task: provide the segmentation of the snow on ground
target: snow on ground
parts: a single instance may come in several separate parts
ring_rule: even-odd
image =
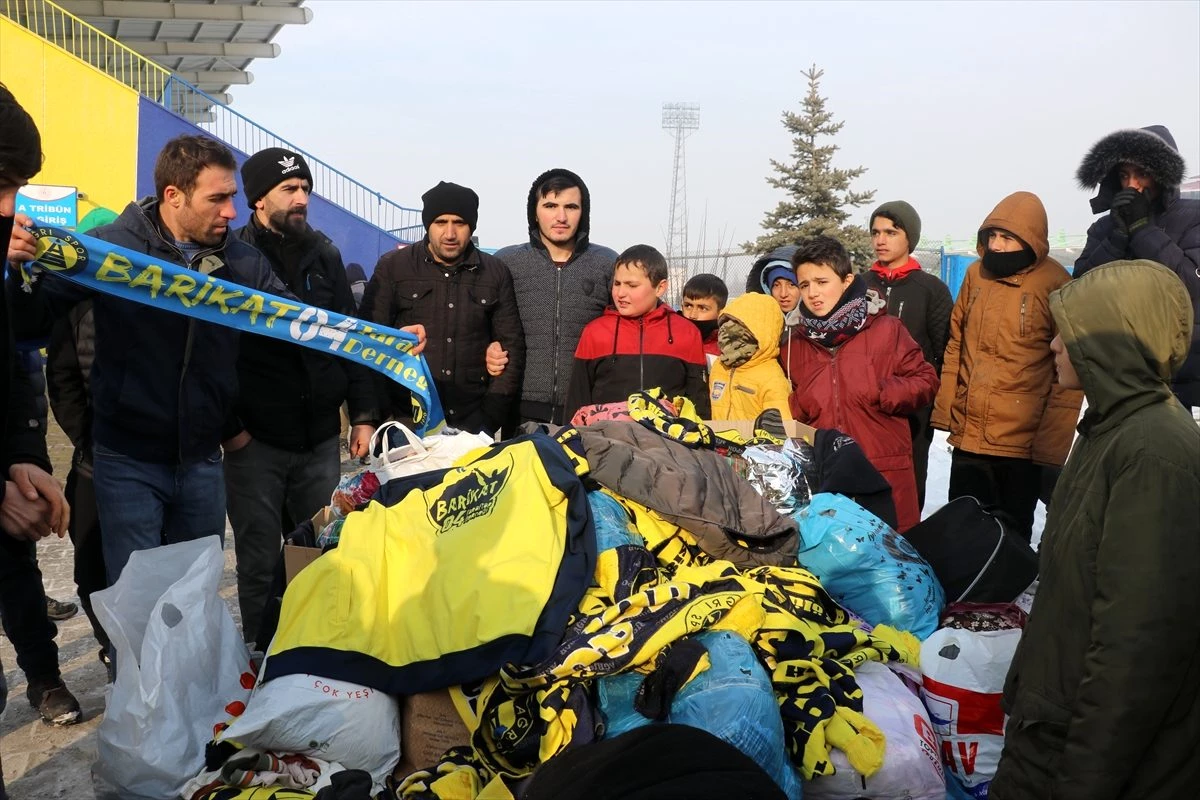
[[[948,487],[950,474],[951,449],[947,442],[948,434],[943,431],[936,431],[929,455],[928,472],[926,486],[926,500],[922,518],[927,517],[947,502]],[[1040,541],[1045,522],[1046,507],[1039,501],[1035,514],[1033,529],[1033,541],[1035,548]]]

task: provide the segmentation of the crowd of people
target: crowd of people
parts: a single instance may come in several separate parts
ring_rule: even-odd
[[[858,272],[843,244],[828,235],[800,241],[759,258],[740,298],[712,274],[689,279],[679,312],[665,304],[669,266],[658,249],[638,243],[619,252],[591,241],[591,198],[584,180],[564,168],[538,174],[527,197],[529,239],[489,255],[473,244],[480,202],[472,189],[443,181],[422,196],[423,241],[383,254],[358,298],[335,243],[307,222],[313,178],[302,154],[275,147],[253,154],[239,168],[250,218],[235,228],[238,162],[227,146],[201,135],[168,141],[154,165],[155,196],[131,204],[90,236],[243,285],[413,333],[450,427],[509,436],[523,423],[581,424],[651,387],[708,419],[801,422],[851,435],[891,486],[901,533],[921,520],[933,429],[947,430],[953,451],[948,497],[975,496],[1031,541],[1035,506],[1061,468],[1042,542],[1042,577],[1029,628],[1009,678],[1009,737],[993,797],[1150,797],[1163,787],[1194,785],[1200,716],[1200,633],[1200,431],[1187,409],[1200,406],[1200,202],[1178,196],[1185,168],[1168,130],[1154,126],[1102,138],[1083,159],[1078,181],[1098,190],[1087,244],[1072,273],[1049,256],[1047,212],[1036,194],[1019,191],[1001,200],[979,225],[978,254],[956,298],[911,256],[921,236],[921,217],[907,201],[884,202],[869,218],[877,261]],[[409,393],[358,363],[82,288],[53,274],[31,281],[6,268],[4,343],[5,482],[0,509],[0,612],[29,682],[29,700],[49,723],[78,722],[80,707],[62,682],[35,554],[36,540],[69,531],[76,542],[80,601],[116,580],[133,551],[233,530],[243,635],[255,642],[286,528],[323,508],[339,478],[343,406],[349,418],[348,454],[366,457],[372,432],[386,419],[412,420]],[[9,92],[0,86],[0,239],[14,268],[37,258],[32,219],[14,214],[13,194],[41,170],[38,129]],[[52,476],[42,427],[29,424],[34,393],[14,361],[13,337],[50,336],[47,376],[53,413],[76,448],[65,491]],[[92,619],[104,660],[111,656],[103,629]],[[1083,398],[1088,408],[1068,460]]]

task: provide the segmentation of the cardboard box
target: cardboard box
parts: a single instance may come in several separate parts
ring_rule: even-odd
[[[314,547],[306,547],[289,544],[284,544],[285,581],[289,584],[300,571],[323,553],[322,549]],[[327,507],[320,510],[312,519],[314,532],[318,533],[332,521],[332,511]]]
[[[448,690],[443,689],[405,697],[401,702],[401,730],[400,743],[401,759],[394,774],[398,778],[406,777],[416,770],[434,766],[447,749],[452,747],[469,745],[470,734],[454,705]]]
[[[717,432],[733,430],[748,438],[753,436],[754,420],[705,420],[704,422]],[[783,424],[789,438],[796,438],[803,439],[811,444],[814,440],[815,429],[805,424],[792,420],[786,420]]]

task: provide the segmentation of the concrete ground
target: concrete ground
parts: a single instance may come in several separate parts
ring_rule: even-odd
[[[0,718],[0,756],[8,792],[12,800],[89,800],[105,795],[94,787],[90,770],[96,758],[96,733],[105,707],[106,671],[97,657],[99,646],[81,609],[75,617],[58,624],[59,661],[64,681],[80,702],[84,720],[79,724],[59,728],[44,724],[26,700],[26,676],[16,667],[15,654],[7,638],[0,637],[0,658],[9,687],[7,708]],[[49,538],[38,544],[39,561],[47,594],[59,600],[78,602],[73,579],[73,549],[69,539]],[[48,439],[56,477],[65,481],[72,449],[60,429],[52,422]],[[239,623],[232,539],[227,530],[225,572],[220,590]]]

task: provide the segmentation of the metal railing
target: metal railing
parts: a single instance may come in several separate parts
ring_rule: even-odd
[[[204,131],[246,154],[252,154],[267,147],[283,147],[303,154],[313,174],[313,192],[403,241],[415,241],[424,235],[420,210],[400,205],[329,165],[298,146],[264,128],[231,108],[48,0],[0,0],[0,13],[75,57],[101,71],[199,127]]]

